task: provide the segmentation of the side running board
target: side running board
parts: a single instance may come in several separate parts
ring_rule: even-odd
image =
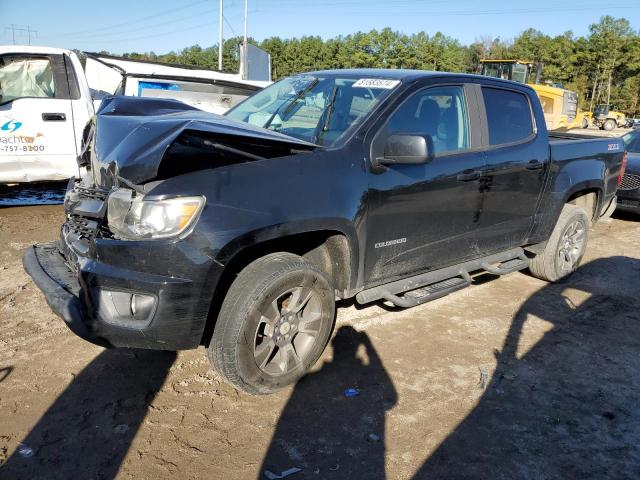
[[[529,261],[524,252],[516,258],[503,262],[499,265],[495,266],[487,262],[483,262],[481,265],[484,270],[492,274],[497,275],[503,275],[522,270],[528,267]]]
[[[400,308],[408,308],[440,298],[472,284],[471,272],[485,271],[495,275],[503,275],[527,268],[529,261],[521,248],[516,248],[508,251],[437,270],[420,274],[415,276],[364,290],[356,295],[356,301],[361,304],[370,303],[379,300],[385,300]]]

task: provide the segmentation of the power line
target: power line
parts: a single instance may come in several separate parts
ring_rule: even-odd
[[[231,24],[228,20],[226,16],[223,17],[225,22],[232,32],[235,37],[239,36],[238,35]]]
[[[183,10],[205,3],[210,3],[212,0],[199,0],[189,4],[167,10],[151,15],[141,17],[125,22],[121,22],[117,24],[103,27],[79,31],[62,33],[55,36],[70,36],[89,33],[93,33],[116,28],[126,25],[131,25],[140,23],[150,19],[156,18],[179,11]]]
[[[26,25],[24,28],[20,28],[16,24],[11,24],[10,27],[4,27],[8,30],[12,30],[12,41],[14,46],[16,43],[16,37],[15,32],[27,32],[28,40],[28,45],[31,45],[31,39],[32,33],[36,37],[38,36],[36,30],[31,29],[30,25]]]
[[[340,11],[341,15],[358,15],[364,17],[374,17],[378,16],[391,17],[422,16],[420,17],[437,16],[441,17],[452,16],[505,15],[513,15],[537,13],[556,12],[595,10],[628,9],[639,9],[640,5],[617,5],[604,7],[601,5],[571,5],[550,7],[512,9],[487,10],[443,11],[417,11],[413,10],[405,12],[384,12],[368,13],[363,11],[351,12]],[[302,9],[297,7],[287,10],[288,6],[283,8],[279,7],[277,13],[303,13]],[[339,6],[362,6],[366,4],[360,2],[340,2],[332,5]],[[370,6],[374,4],[385,5],[392,3],[389,1],[370,1],[365,5]],[[404,3],[408,6],[414,7],[416,5],[405,0],[401,0],[397,3]],[[329,4],[313,5],[313,7],[325,9]]]
[[[126,38],[111,39],[109,42],[121,42],[139,40],[169,35],[177,33],[183,33],[187,30],[192,30],[201,29],[206,27],[211,29],[211,22],[195,25],[169,31],[164,31],[159,33],[142,36]],[[105,40],[82,40],[83,43],[103,43]]]
[[[212,9],[187,16],[156,23],[154,24],[137,27],[135,30],[130,29],[111,31],[100,35],[101,38],[104,37],[116,36],[126,34],[143,30],[147,30],[171,24],[179,23],[184,21],[193,20],[194,16],[199,17],[207,14],[216,12],[218,10]],[[73,35],[76,37],[95,36],[96,35],[92,32],[90,33]],[[59,35],[51,35],[41,36],[41,38],[49,38],[56,37]]]

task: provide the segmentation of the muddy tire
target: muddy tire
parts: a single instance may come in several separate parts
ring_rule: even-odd
[[[282,252],[267,255],[251,263],[241,271],[229,289],[222,305],[207,352],[208,357],[213,367],[233,385],[249,394],[266,394],[274,392],[295,382],[318,360],[328,342],[333,327],[335,315],[335,295],[330,281],[320,269],[299,256]]]
[[[610,131],[614,129],[617,125],[615,120],[611,119],[607,119],[604,123],[603,125],[603,129],[607,131]]]
[[[584,117],[581,124],[581,128],[583,129],[587,129],[589,126],[589,121],[585,118]]]
[[[563,209],[544,251],[530,260],[529,269],[533,276],[551,282],[557,281],[573,273],[579,266],[586,249],[589,229],[589,219],[583,208],[567,204]]]

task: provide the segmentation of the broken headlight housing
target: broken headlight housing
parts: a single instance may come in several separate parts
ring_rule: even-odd
[[[197,219],[205,203],[205,198],[201,196],[177,197],[161,199],[147,199],[142,195],[133,196],[132,190],[120,188],[110,192],[108,199],[107,216],[109,228],[116,238],[128,240],[158,239],[175,237],[186,234]]]

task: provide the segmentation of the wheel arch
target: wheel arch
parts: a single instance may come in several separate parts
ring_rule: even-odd
[[[207,320],[202,337],[201,344],[207,345],[210,341],[221,305],[228,290],[239,272],[254,260],[274,252],[287,252],[302,256],[322,269],[330,278],[338,297],[345,298],[351,295],[357,282],[359,251],[354,229],[335,223],[325,223],[323,228],[314,228],[308,225],[280,225],[247,233],[231,241],[221,249],[217,260],[224,268],[214,290]]]
[[[567,196],[564,203],[574,205],[584,209],[589,217],[591,223],[595,222],[598,218],[601,207],[602,199],[602,188],[593,186],[586,186],[583,188],[578,188]]]

